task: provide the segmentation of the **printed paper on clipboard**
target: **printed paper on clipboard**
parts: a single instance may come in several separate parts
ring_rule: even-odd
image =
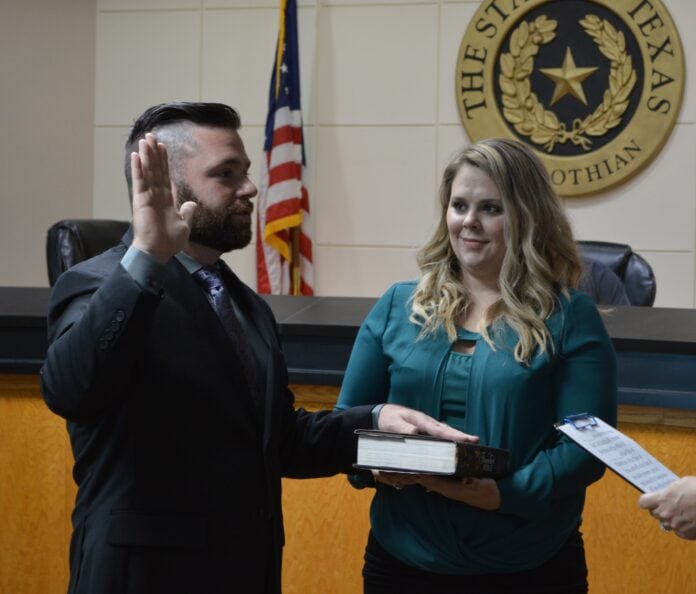
[[[564,417],[562,423],[557,424],[556,428],[568,436],[591,454],[599,459],[615,472],[643,493],[658,491],[679,478],[633,440],[599,418],[585,413]]]

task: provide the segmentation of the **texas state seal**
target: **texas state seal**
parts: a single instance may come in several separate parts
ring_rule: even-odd
[[[472,141],[490,137],[513,137],[531,146],[544,161],[557,192],[564,196],[583,196],[608,189],[626,181],[654,159],[673,130],[680,109],[684,87],[684,58],[679,34],[665,6],[658,0],[484,0],[469,24],[461,42],[456,69],[456,95],[462,123]]]

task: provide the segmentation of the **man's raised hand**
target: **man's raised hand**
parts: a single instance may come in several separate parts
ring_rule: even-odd
[[[196,203],[187,202],[178,207],[172,193],[169,173],[167,152],[164,144],[158,142],[154,134],[148,133],[139,142],[138,152],[131,153],[131,165],[133,184],[133,213],[134,247],[144,251],[164,263],[187,246]]]

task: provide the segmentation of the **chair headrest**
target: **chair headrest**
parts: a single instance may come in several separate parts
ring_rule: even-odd
[[[577,242],[583,256],[593,260],[599,261],[607,266],[622,279],[625,272],[629,258],[633,252],[630,245],[624,244],[596,241],[579,241]]]
[[[577,243],[583,256],[587,258],[601,262],[610,268],[623,282],[629,299],[632,305],[647,306],[652,306],[655,300],[656,292],[656,280],[651,266],[643,257],[633,251],[629,245],[617,243],[597,241],[578,241]]]
[[[106,219],[68,219],[57,222],[50,227],[47,234],[46,253],[49,281],[50,286],[54,285],[59,275],[66,270],[77,263],[97,255],[118,244],[129,227],[129,222]]]
[[[653,270],[649,263],[641,256],[635,252],[631,252],[626,268],[623,279],[627,294],[632,305],[651,306],[654,304],[656,293],[656,281]]]

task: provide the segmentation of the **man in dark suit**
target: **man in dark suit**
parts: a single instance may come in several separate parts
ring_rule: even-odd
[[[392,405],[311,414],[294,408],[274,319],[266,304],[219,259],[222,253],[247,246],[251,237],[252,203],[256,189],[248,177],[249,160],[240,137],[238,113],[225,105],[180,103],[151,107],[135,123],[127,143],[126,171],[132,200],[133,226],[118,246],[65,272],[58,280],[51,297],[49,316],[49,348],[42,372],[42,391],[49,407],[67,420],[75,460],[74,477],[78,487],[70,555],[70,594],[168,594],[279,593],[282,547],[281,476],[299,477],[322,476],[350,470],[355,454],[354,428],[368,427],[462,438],[461,434],[420,413]]]

